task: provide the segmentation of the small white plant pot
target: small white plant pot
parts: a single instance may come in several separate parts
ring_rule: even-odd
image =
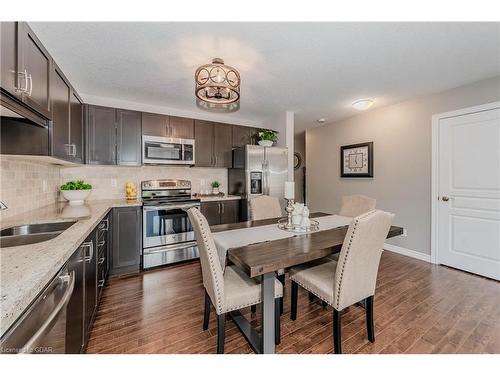
[[[84,204],[85,199],[87,199],[91,193],[92,189],[87,189],[89,190],[61,190],[61,192],[64,198],[69,201],[69,204],[73,206],[80,205]]]
[[[212,194],[217,195],[215,194],[219,194],[219,188],[212,188]]]
[[[273,141],[265,140],[261,140],[257,143],[259,143],[259,145],[266,147],[272,147],[273,145]]]

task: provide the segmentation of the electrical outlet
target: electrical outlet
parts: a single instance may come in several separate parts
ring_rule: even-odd
[[[407,229],[405,228],[403,228],[403,232],[401,236],[403,237],[407,237],[408,236],[407,231]]]
[[[117,180],[114,178],[112,178],[111,181],[111,186],[113,187],[117,187]]]

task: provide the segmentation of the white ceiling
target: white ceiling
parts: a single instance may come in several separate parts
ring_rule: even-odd
[[[238,119],[261,122],[287,110],[295,111],[296,132],[315,125],[318,118],[326,118],[328,122],[351,116],[356,112],[349,106],[353,100],[365,97],[376,97],[376,107],[439,91],[500,74],[500,23],[167,23],[109,23],[75,23],[35,22],[30,24],[80,93],[173,108],[186,111],[201,111],[196,107],[194,97],[194,72],[197,66],[209,62],[214,57],[222,57],[226,63],[239,69],[242,77],[241,96],[241,109],[233,114],[225,114],[229,122]]]

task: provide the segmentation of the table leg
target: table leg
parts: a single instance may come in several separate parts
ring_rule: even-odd
[[[274,299],[275,291],[275,272],[263,274],[262,277],[262,281],[261,285],[262,289],[262,340],[262,350],[264,354],[275,354],[275,316],[274,318],[275,310],[275,297]]]

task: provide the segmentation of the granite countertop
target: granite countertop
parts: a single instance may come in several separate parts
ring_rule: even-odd
[[[196,198],[200,199],[201,202],[222,201],[231,200],[238,200],[242,198],[240,196],[230,195],[224,195],[223,197],[219,196],[207,196],[199,197],[193,196]]]
[[[1,229],[17,225],[78,220],[77,222],[54,239],[34,244],[12,247],[0,248],[0,337],[8,329],[57,273],[78,247],[113,207],[138,206],[143,204],[139,201],[129,202],[123,199],[119,200],[104,200],[88,201],[82,206],[70,206],[64,202],[57,203],[24,213],[2,221]]]

